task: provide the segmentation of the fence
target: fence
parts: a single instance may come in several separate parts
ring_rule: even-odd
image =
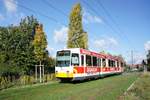
[[[0,90],[11,87],[15,86],[26,85],[31,84],[35,84],[39,82],[39,80],[37,80],[36,81],[35,76],[23,75],[24,76],[20,76],[19,78],[14,77],[16,76],[12,76],[4,77],[0,76]],[[45,74],[44,77],[44,82],[46,82],[50,81],[55,80],[55,74],[53,73],[51,74]]]

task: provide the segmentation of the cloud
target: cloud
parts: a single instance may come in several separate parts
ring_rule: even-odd
[[[133,64],[141,64],[143,59],[146,59],[146,55],[143,53],[138,53],[134,52],[133,55]],[[131,54],[130,54],[126,56],[126,60],[128,64],[132,64]]]
[[[47,48],[46,49],[50,52],[51,52],[55,49],[53,48],[48,45],[47,44]]]
[[[4,0],[4,4],[7,11],[8,12],[16,12],[17,10],[17,1],[15,0]]]
[[[147,41],[144,45],[146,51],[150,50],[150,41]]]
[[[5,12],[1,14],[0,15],[0,24],[5,26],[6,25],[10,24],[17,25],[18,25],[21,19],[25,17],[25,14],[22,12],[18,12],[17,7],[18,7],[17,4],[18,3],[17,0],[3,0],[3,3],[6,9],[6,12]]]
[[[108,49],[112,49],[118,46],[118,44],[117,40],[116,40],[112,37],[106,37],[108,38],[103,38],[95,40],[93,43],[96,48],[103,50]]]
[[[14,25],[18,25],[21,20],[22,19],[26,17],[24,13],[20,12],[21,13],[15,13],[13,19],[12,17],[12,21]]]
[[[139,54],[141,53],[137,54],[136,54],[134,58],[134,63],[137,64],[141,64],[143,59],[146,59],[146,56],[143,54]]]
[[[0,21],[4,20],[5,19],[3,15],[1,13],[0,15]]]
[[[3,26],[11,24],[16,25],[18,25],[22,18],[25,18],[25,14],[21,12],[17,12],[19,13],[16,12],[14,13],[9,13],[1,15],[0,13],[0,24]]]
[[[83,22],[87,24],[90,23],[102,23],[102,19],[100,17],[93,15],[92,15],[89,13],[84,9],[83,10]]]
[[[55,57],[55,52],[54,48],[53,48],[48,45],[47,46],[46,50],[48,50],[50,56]]]
[[[65,43],[67,39],[68,27],[62,26],[60,29],[54,30],[54,41],[57,43]]]

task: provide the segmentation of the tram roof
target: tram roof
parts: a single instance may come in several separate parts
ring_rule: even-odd
[[[62,49],[65,50],[77,51],[81,53],[81,54],[85,54],[94,56],[102,58],[105,58],[113,60],[124,61],[122,57],[116,56],[110,55],[112,54],[98,53],[94,51],[91,51],[86,49],[80,48],[65,48],[67,49]],[[60,49],[60,51],[61,51],[61,50]]]

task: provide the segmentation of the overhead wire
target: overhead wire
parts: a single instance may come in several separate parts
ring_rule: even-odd
[[[67,25],[61,22],[56,19],[45,14],[38,11],[36,11],[32,9],[18,3],[15,3],[16,5],[20,6],[20,7],[25,9],[29,11],[42,16],[47,18],[56,23],[61,24],[65,26],[67,26]],[[47,1],[48,0],[43,0],[45,1],[45,5],[46,4],[50,7],[56,10],[62,14],[67,17],[67,16],[64,12],[59,9],[58,9]],[[94,9],[94,8],[89,5],[86,1],[82,0],[82,2],[88,6],[91,10],[99,16],[101,15]],[[101,17],[110,28],[121,37],[120,33],[119,35],[118,32],[112,27],[114,26],[110,25],[108,21],[104,18],[102,18],[102,15]],[[102,4],[100,1],[98,4],[102,5],[103,8],[107,14],[107,17],[108,15],[110,19],[115,23],[115,22],[112,18],[111,16]],[[13,3],[15,2],[10,1],[9,2]],[[119,28],[118,28],[119,30],[121,29]],[[117,24],[116,25],[117,27]]]
[[[120,38],[125,40],[125,41],[129,42],[130,47],[134,47],[133,46],[129,39],[128,38],[124,38],[120,33],[122,32],[120,28],[118,29],[120,30],[117,30],[118,28],[117,29],[112,26],[104,17],[99,14],[99,12],[98,12],[88,3],[84,0],[80,1],[82,2],[87,6],[88,6],[90,10],[96,14],[98,16],[102,18],[102,19],[113,32],[117,34]],[[110,14],[109,13],[109,15],[110,15]],[[111,17],[111,19],[112,19],[112,18]],[[114,23],[114,20],[113,21]]]
[[[51,8],[59,12],[66,17],[68,17],[66,13],[61,10],[53,5],[48,1],[46,0],[42,0],[43,4],[44,3]]]
[[[25,6],[18,3],[14,3],[18,6],[31,12],[42,16],[46,18],[51,20],[52,21],[56,23],[61,24],[65,26],[68,26],[66,24],[61,22],[56,19],[45,14],[38,11],[36,11],[30,8]],[[9,0],[8,1],[8,2],[13,3],[15,2],[13,2]]]
[[[109,24],[109,23],[106,19],[99,14],[91,5],[84,0],[82,0],[83,3],[88,6],[91,10],[92,11],[98,16],[102,18],[105,23],[109,26],[110,29],[111,27],[112,31],[114,31],[116,33],[121,37],[120,33],[119,35],[118,33],[116,30],[116,28],[115,30],[111,24]]]
[[[126,35],[121,29],[118,24],[117,22],[116,24],[116,22],[109,12],[102,3],[101,0],[96,0],[97,3],[99,7],[101,7],[109,19],[111,20],[118,30],[119,33],[123,35],[124,35],[124,38],[125,36],[126,38],[130,44],[130,46],[131,44],[133,48],[133,46],[130,40],[128,37],[129,36],[127,36]]]
[[[53,9],[59,13],[60,13],[66,17],[67,19],[68,17],[68,15],[60,9],[56,7],[53,5],[52,6],[52,2],[51,4],[48,0],[41,0],[43,3]],[[87,28],[87,26],[83,26],[86,28]]]

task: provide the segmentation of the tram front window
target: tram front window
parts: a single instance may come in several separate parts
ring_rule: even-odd
[[[70,65],[70,51],[59,51],[57,52],[56,61],[56,66],[59,67],[69,67]]]

